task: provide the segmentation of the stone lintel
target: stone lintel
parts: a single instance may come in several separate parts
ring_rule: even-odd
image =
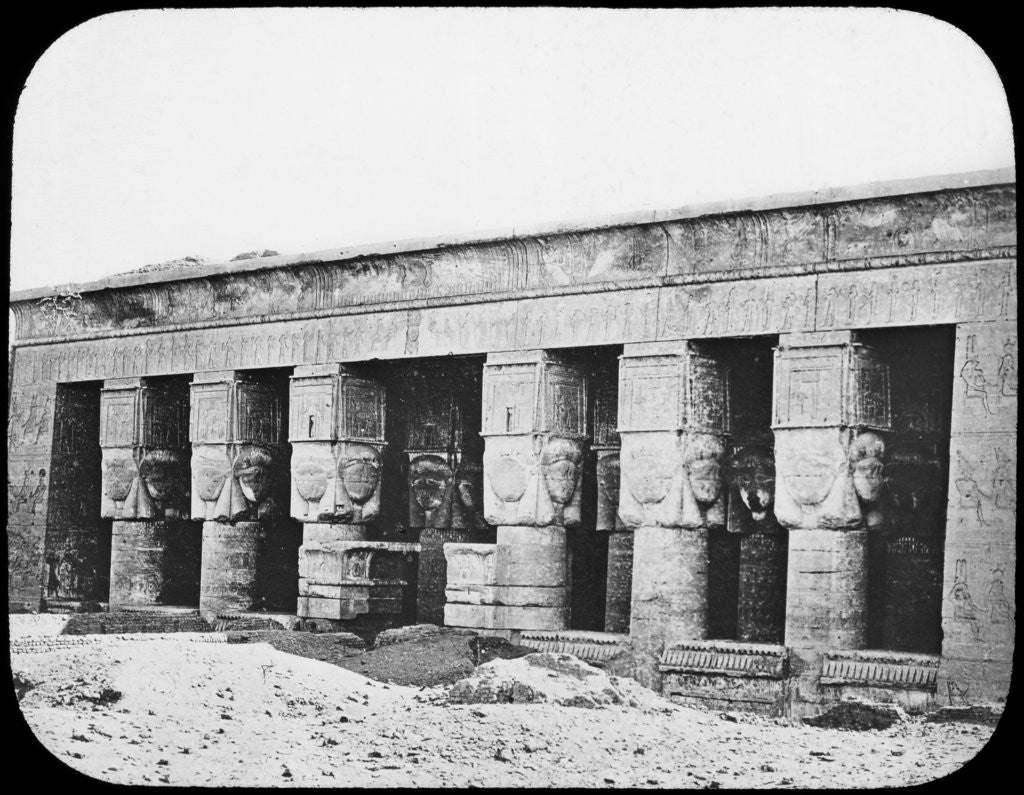
[[[791,348],[818,347],[826,347],[858,343],[858,333],[853,330],[840,330],[784,333],[779,335],[779,342],[777,350],[785,350]]]
[[[350,367],[341,363],[333,362],[331,363],[324,363],[304,365],[295,365],[292,377],[294,379],[310,377],[337,375],[354,374]]]
[[[102,390],[107,391],[135,389],[141,388],[145,383],[146,378],[140,377],[127,377],[123,378],[104,379]]]
[[[245,377],[244,372],[233,370],[217,370],[213,371],[197,372],[193,374],[192,384],[208,383],[220,383],[233,381]]]

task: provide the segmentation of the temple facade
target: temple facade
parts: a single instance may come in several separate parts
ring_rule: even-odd
[[[9,297],[16,322],[9,374],[8,493],[9,610],[68,610],[88,603],[106,610],[191,611],[220,620],[255,613],[294,616],[300,624],[366,631],[419,622],[444,623],[595,661],[616,659],[643,683],[682,703],[803,716],[850,695],[898,702],[913,711],[1004,700],[1009,686],[1015,627],[1017,332],[1015,175],[999,170],[491,235],[143,270],[87,284],[16,292]]]

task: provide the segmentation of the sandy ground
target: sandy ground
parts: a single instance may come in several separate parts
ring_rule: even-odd
[[[993,729],[981,726],[907,721],[882,732],[847,732],[789,725],[782,721],[741,715],[737,720],[672,705],[654,695],[642,708],[613,706],[593,709],[542,704],[448,705],[444,688],[415,688],[375,682],[336,665],[286,654],[264,643],[229,644],[170,639],[121,641],[112,639],[53,651],[12,654],[15,677],[31,684],[20,704],[26,720],[46,748],[72,768],[105,781],[136,784],[263,786],[376,786],[795,787],[887,787],[927,782],[957,770],[985,744]]]

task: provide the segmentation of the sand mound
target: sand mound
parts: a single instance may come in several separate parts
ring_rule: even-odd
[[[12,658],[16,673],[36,685],[23,695],[23,707],[69,705],[84,701],[96,703],[117,702],[119,707],[131,710],[150,710],[187,720],[198,715],[241,717],[245,714],[264,717],[286,711],[298,701],[315,705],[318,712],[350,707],[353,703],[386,702],[411,695],[414,691],[395,686],[385,686],[353,672],[329,664],[282,653],[263,643],[241,645],[185,643],[172,640],[155,640],[150,643],[114,643],[80,646],[59,654],[22,655]]]
[[[569,654],[553,653],[535,653],[514,659],[496,659],[478,667],[474,675],[456,683],[449,693],[449,702],[457,704],[482,703],[547,703],[588,708],[616,705],[671,711],[677,708],[629,679],[611,676]]]

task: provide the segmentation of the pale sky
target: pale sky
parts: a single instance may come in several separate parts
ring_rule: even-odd
[[[394,9],[229,9],[120,12],[91,20],[59,38],[35,65],[20,101],[14,131],[11,288],[20,289],[93,279],[190,254],[223,261],[242,251],[269,248],[285,254],[417,237],[428,237],[869,182],[1013,166],[1012,129],[1003,88],[992,62],[968,36],[946,23],[916,13],[866,9],[697,11]]]

